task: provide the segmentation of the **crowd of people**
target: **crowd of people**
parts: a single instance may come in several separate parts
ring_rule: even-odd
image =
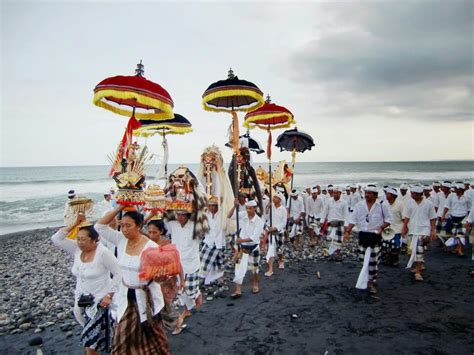
[[[383,190],[374,185],[324,186],[315,185],[300,191],[294,190],[287,196],[280,190],[263,196],[263,208],[260,212],[257,200],[241,192],[229,211],[221,211],[217,196],[208,196],[205,213],[210,226],[203,239],[195,237],[195,224],[187,210],[173,210],[174,218],[157,219],[154,213],[145,215],[136,210],[123,213],[124,206],[113,204],[113,194],[105,194],[104,198],[110,207],[94,225],[85,223],[86,216],[79,214],[73,223],[60,230],[52,236],[53,243],[74,256],[72,272],[76,279],[74,315],[83,328],[80,341],[89,355],[108,350],[115,354],[146,353],[166,354],[170,352],[166,332],[178,336],[186,326],[186,319],[203,305],[202,289],[207,285],[223,281],[226,262],[234,266],[232,298],[237,299],[242,296],[242,287],[247,271],[251,271],[252,293],[260,293],[259,269],[266,263],[260,260],[264,253],[267,266],[266,279],[283,270],[290,260],[286,258],[288,250],[301,253],[303,248],[316,248],[329,240],[327,257],[336,262],[342,261],[344,244],[351,238],[357,238],[362,267],[355,286],[372,294],[377,293],[378,266],[381,261],[393,267],[399,266],[401,252],[410,255],[407,267],[413,274],[415,280],[421,282],[426,271],[425,254],[429,244],[460,256],[465,256],[467,246],[472,244],[472,225],[474,221],[474,185],[469,182],[457,182],[443,181],[424,186],[403,184],[398,188],[384,185]],[[171,277],[159,274],[149,281],[139,278],[141,257],[144,250],[172,244],[179,251],[181,266],[179,275]],[[222,222],[230,218],[237,222],[237,229],[230,235],[225,232]],[[67,237],[74,228],[79,228],[75,241]],[[278,272],[274,267],[275,258],[277,262]],[[308,243],[301,243],[307,237]],[[469,273],[474,276],[472,268]]]

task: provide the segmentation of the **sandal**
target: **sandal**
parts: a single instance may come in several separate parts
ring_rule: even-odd
[[[234,299],[237,299],[241,297],[241,293],[232,293],[230,297]]]
[[[416,272],[414,276],[416,281],[422,281],[424,280],[421,274],[417,273]]]
[[[259,292],[259,287],[253,287],[252,292],[254,294],[260,293]]]
[[[273,274],[273,272],[267,271],[264,275],[264,276],[269,277],[271,277]]]

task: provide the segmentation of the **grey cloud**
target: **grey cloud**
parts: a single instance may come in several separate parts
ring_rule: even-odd
[[[339,22],[346,19],[344,28],[325,31],[290,57],[291,74],[293,79],[306,84],[322,86],[330,96],[328,113],[339,114],[350,112],[365,112],[369,108],[379,113],[396,112],[416,118],[437,120],[448,117],[454,120],[472,119],[473,107],[471,103],[474,78],[473,12],[474,3],[469,1],[440,2],[424,1],[420,2],[385,2],[359,6],[339,6],[333,15]]]

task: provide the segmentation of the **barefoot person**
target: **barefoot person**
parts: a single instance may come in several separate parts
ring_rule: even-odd
[[[160,312],[164,305],[164,301],[160,285],[155,281],[148,282],[140,280],[139,276],[142,252],[147,248],[157,248],[157,244],[145,236],[141,231],[143,224],[143,216],[134,210],[125,213],[120,223],[121,231],[116,231],[108,226],[118,213],[123,210],[124,206],[118,206],[97,221],[95,228],[103,238],[117,247],[117,257],[122,273],[122,278],[118,290],[114,296],[114,314],[118,323],[115,332],[112,350],[112,354],[129,354],[133,353],[142,354],[150,353],[157,354],[169,354],[168,341],[163,328]]]
[[[310,241],[314,244],[314,241],[319,242],[321,234],[320,233],[320,229],[318,226],[321,220],[324,204],[323,198],[319,196],[319,191],[315,186],[311,191],[311,196],[308,198],[307,203],[308,208],[307,212],[308,218],[308,224]]]
[[[462,182],[455,182],[455,193],[449,195],[446,201],[444,208],[442,219],[443,223],[446,220],[446,216],[449,211],[451,217],[446,223],[446,229],[448,237],[453,237],[456,243],[455,251],[457,255],[462,256],[464,255],[464,249],[463,238],[464,238],[462,222],[469,212],[471,208],[471,200],[463,194],[465,186]]]
[[[353,227],[357,226],[359,233],[358,237],[359,241],[359,260],[363,261],[364,265],[356,287],[362,289],[366,288],[370,293],[374,294],[377,292],[376,285],[380,250],[382,237],[381,236],[382,231],[392,223],[392,215],[387,205],[377,202],[378,191],[375,185],[368,185],[365,189],[365,200],[358,203],[350,217],[350,222],[345,233],[345,240],[348,240]]]
[[[172,243],[176,245],[180,255],[181,263],[184,273],[184,291],[178,297],[184,306],[184,310],[181,314],[177,324],[182,324],[187,317],[191,316],[191,311],[194,307],[199,310],[202,304],[202,295],[199,288],[200,278],[199,280],[200,258],[199,249],[200,239],[194,233],[194,223],[190,219],[190,213],[186,210],[175,210],[176,220],[168,221],[165,224],[171,236]]]
[[[411,268],[414,263],[415,267],[413,270],[416,281],[423,281],[422,272],[425,269],[424,264],[424,246],[428,244],[430,238],[436,240],[436,214],[433,203],[423,196],[423,188],[420,186],[413,186],[410,191],[412,199],[407,202],[403,213],[404,219],[404,223],[402,231],[403,236],[408,235],[407,241],[411,247],[411,256],[406,268]]]
[[[251,271],[253,275],[252,284],[252,293],[259,293],[259,287],[258,283],[259,277],[259,266],[260,254],[259,247],[260,239],[264,229],[264,222],[256,213],[257,202],[255,200],[251,200],[246,203],[246,208],[247,216],[242,221],[240,234],[236,241],[238,245],[242,248],[243,254],[235,268],[235,276],[233,281],[235,284],[235,290],[231,297],[236,298],[240,297],[242,293],[241,287],[247,270]]]
[[[388,187],[385,191],[386,201],[392,214],[393,220],[390,227],[392,228],[395,234],[391,240],[383,240],[382,245],[382,259],[390,266],[399,266],[399,260],[402,226],[403,228],[403,207],[401,203],[398,199],[398,191],[393,187]]]
[[[287,220],[287,213],[285,208],[282,204],[283,197],[282,193],[278,193],[273,196],[272,217],[272,226],[268,227],[268,231],[265,235],[264,245],[268,240],[268,249],[266,257],[269,269],[264,275],[268,277],[272,276],[274,271],[273,267],[275,256],[278,256],[278,265],[279,269],[284,269],[283,250],[283,240],[285,228]],[[266,209],[270,210],[270,204]]]
[[[112,336],[112,323],[109,317],[108,307],[119,286],[121,278],[121,272],[117,260],[111,252],[99,242],[99,235],[91,225],[79,227],[76,241],[66,238],[69,232],[84,222],[85,218],[84,214],[80,214],[75,223],[56,232],[52,237],[53,244],[69,253],[75,255],[71,273],[77,278],[74,301],[74,315],[83,328],[81,333],[80,342],[88,355],[97,354],[102,351],[106,352],[110,351]]]
[[[205,235],[200,255],[201,263],[199,274],[202,283],[209,284],[223,277],[224,271],[224,260],[225,238],[224,231],[221,225],[221,212],[219,209],[218,199],[215,195],[208,198],[208,212],[206,213],[209,224],[209,231]]]
[[[303,201],[296,190],[292,190],[291,196],[288,200],[287,205],[287,215],[290,232],[289,231],[289,236],[290,240],[298,251],[300,248],[300,242],[303,231],[304,226],[303,221],[305,212],[304,205]]]
[[[179,276],[179,285],[176,275],[160,282],[161,289],[163,294],[165,305],[160,313],[164,327],[174,335],[179,335],[186,326],[186,325],[179,322],[179,313],[174,301],[176,300],[178,292],[182,291],[184,287],[184,274],[181,266],[181,270]],[[159,219],[151,219],[147,225],[147,230],[149,238],[160,246],[163,246],[171,244],[168,233],[163,221]]]
[[[344,227],[348,223],[349,215],[349,210],[348,203],[344,200],[341,199],[342,190],[338,187],[333,187],[333,198],[329,200],[325,206],[319,226],[322,227],[324,223],[328,223],[329,227],[329,232],[332,237],[331,244],[329,251],[329,255],[335,254],[335,261],[342,261],[342,256],[341,252]]]

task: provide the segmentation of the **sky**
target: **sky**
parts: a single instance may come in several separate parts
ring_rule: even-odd
[[[7,1],[1,0],[1,121],[0,166],[108,165],[106,155],[114,150],[122,135],[128,119],[93,105],[92,100],[94,86],[107,77],[118,75],[133,75],[137,63],[142,60],[145,66],[145,77],[163,86],[174,99],[174,111],[188,118],[195,130],[187,136],[169,136],[170,163],[197,163],[203,150],[213,143],[221,148],[226,162],[230,161],[231,151],[224,147],[231,118],[230,114],[206,112],[202,108],[202,94],[211,83],[226,78],[230,66],[239,78],[253,82],[278,105],[284,106],[293,112],[299,130],[312,135],[316,145],[313,149],[297,156],[297,161],[398,161],[474,159],[473,89],[474,81],[474,1],[337,1],[331,2],[267,1],[146,2],[130,1]],[[161,154],[161,137],[150,137],[146,142],[159,161]],[[253,129],[250,134],[265,146],[267,133]],[[291,159],[290,154],[274,148],[272,160]],[[266,162],[263,154],[252,158],[257,162]],[[283,131],[275,130],[273,141]]]

